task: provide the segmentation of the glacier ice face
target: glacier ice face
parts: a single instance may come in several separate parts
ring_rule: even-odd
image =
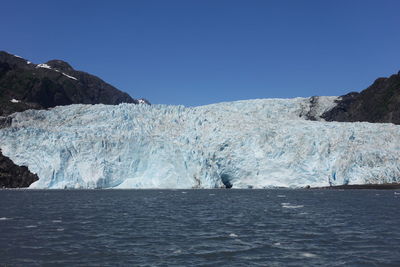
[[[31,172],[37,173],[40,179],[30,186],[34,188],[214,188],[231,184],[234,188],[295,187],[369,183],[400,182],[400,126],[387,124],[324,122],[319,116],[334,105],[335,97],[320,97],[312,100],[308,98],[282,99],[262,99],[222,103],[190,108],[179,106],[121,104],[117,106],[99,105],[74,105],[54,108],[50,110],[32,110],[14,114],[11,127],[0,129],[0,144],[3,154],[11,158],[16,164],[28,166]],[[306,120],[309,114],[319,121]]]

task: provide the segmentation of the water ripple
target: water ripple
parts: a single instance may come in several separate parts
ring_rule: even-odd
[[[400,235],[397,229],[400,216],[398,212],[398,197],[391,191],[379,191],[379,202],[374,191],[258,190],[157,190],[35,191],[0,191],[0,225],[2,232],[0,236],[0,262],[5,265],[60,265],[111,266],[118,265],[163,266],[167,265],[192,266],[241,266],[250,265],[254,266],[319,265],[327,266],[382,265],[400,265],[400,252],[394,248],[400,247]]]

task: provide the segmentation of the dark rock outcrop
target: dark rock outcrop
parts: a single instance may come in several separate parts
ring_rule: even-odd
[[[304,115],[307,120],[317,121],[317,116],[315,111],[315,107],[318,101],[318,96],[312,96],[310,99],[310,107],[308,112]]]
[[[37,175],[30,172],[27,167],[23,166],[18,166],[13,163],[9,158],[2,155],[0,149],[0,188],[12,188],[27,187],[39,179]]]
[[[343,96],[334,108],[322,115],[325,120],[330,121],[351,122],[362,121],[374,123],[389,123],[400,124],[400,73],[393,75],[388,78],[378,78],[371,86],[359,93],[353,92]]]
[[[119,90],[95,76],[84,72],[74,70],[68,63],[61,60],[53,60],[49,61],[45,64],[34,64],[22,58],[0,51],[0,128],[9,127],[11,124],[11,118],[6,116],[15,112],[20,112],[30,109],[46,109],[60,105],[79,104],[100,104],[139,103],[139,101],[131,97],[126,93]],[[27,187],[32,183],[38,179],[37,175],[31,173],[27,168],[16,165],[8,158],[3,155],[0,150],[0,187],[12,188],[19,187]],[[149,104],[147,100],[140,102]]]
[[[3,128],[5,128],[11,126],[12,120],[12,118],[10,117],[0,117],[0,129]]]

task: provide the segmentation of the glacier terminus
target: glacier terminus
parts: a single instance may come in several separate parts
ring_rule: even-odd
[[[197,107],[133,104],[105,105],[80,105],[61,106],[46,110],[29,110],[11,115],[12,121],[7,127],[0,128],[0,147],[4,155],[20,166],[27,166],[31,172],[36,173],[40,178],[29,188],[218,188],[223,187],[244,188],[295,187],[400,182],[400,126],[388,123],[346,122],[325,122],[320,116],[335,105],[336,97],[318,97],[314,98],[275,99],[260,99],[221,103]]]

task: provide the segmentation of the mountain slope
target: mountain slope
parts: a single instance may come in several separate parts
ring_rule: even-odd
[[[325,120],[330,121],[353,122],[360,121],[372,122],[373,123],[380,122],[400,124],[400,73],[393,75],[388,78],[378,78],[371,86],[359,93],[355,92],[342,96],[335,107],[327,112],[322,116]]]
[[[4,52],[0,52],[0,117],[28,109],[44,109],[61,105],[78,104],[100,104],[139,103],[138,100],[134,99],[127,94],[119,90],[95,76],[81,71],[76,71],[67,63],[61,60],[51,60],[44,64],[34,64],[22,58]]]

